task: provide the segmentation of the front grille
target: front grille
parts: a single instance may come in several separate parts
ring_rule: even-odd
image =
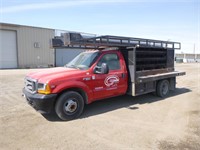
[[[27,78],[26,76],[25,81],[25,88],[28,92],[32,93],[36,93],[36,89],[37,91],[36,86],[36,80],[34,80],[30,78]]]

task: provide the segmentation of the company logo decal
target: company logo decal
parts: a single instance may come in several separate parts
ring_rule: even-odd
[[[119,77],[116,75],[111,75],[107,77],[106,78],[104,81],[105,85],[108,87],[112,87],[117,86],[117,85],[119,82]]]

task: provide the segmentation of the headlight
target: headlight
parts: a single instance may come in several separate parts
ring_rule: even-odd
[[[43,94],[50,94],[51,93],[51,89],[49,85],[47,84],[42,83],[38,83],[37,88],[38,93]]]

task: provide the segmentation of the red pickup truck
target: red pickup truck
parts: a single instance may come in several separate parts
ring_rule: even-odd
[[[79,117],[83,111],[85,104],[89,104],[95,101],[111,97],[122,95],[127,93],[133,96],[140,95],[152,92],[156,92],[158,96],[163,97],[167,96],[170,90],[174,90],[176,82],[175,77],[180,75],[184,75],[185,72],[174,71],[174,48],[145,46],[143,45],[134,45],[136,47],[129,47],[133,45],[123,46],[120,46],[119,43],[113,42],[115,37],[105,36],[101,38],[109,38],[112,45],[118,44],[118,47],[112,47],[95,50],[86,51],[81,53],[70,62],[63,67],[53,68],[38,72],[28,74],[25,78],[25,87],[23,92],[29,104],[42,113],[49,113],[54,109],[59,118],[63,120],[70,120]],[[105,40],[101,39],[102,43],[101,45],[106,45]],[[87,45],[91,47],[90,41],[86,41]],[[81,39],[79,39],[79,43],[83,44]],[[99,44],[99,40],[95,42]],[[76,46],[77,44],[77,38],[76,40]],[[93,45],[94,41],[92,41]]]

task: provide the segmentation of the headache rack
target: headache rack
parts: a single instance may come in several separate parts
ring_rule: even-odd
[[[157,48],[172,49],[179,49],[181,48],[181,44],[178,42],[165,41],[148,39],[136,38],[129,37],[113,36],[108,35],[104,36],[99,36],[93,37],[83,36],[79,33],[62,33],[61,36],[57,36],[52,39],[52,43],[51,44],[52,48],[74,48],[93,49],[99,49],[109,47],[132,47],[136,46],[141,47]]]

